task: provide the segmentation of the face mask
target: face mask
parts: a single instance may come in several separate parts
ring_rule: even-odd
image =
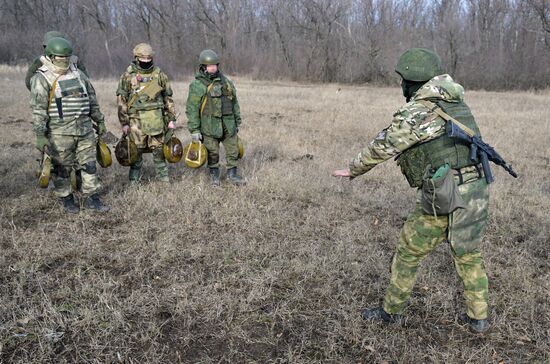
[[[415,94],[426,82],[427,81],[419,81],[421,82],[414,81],[410,81],[403,79],[402,80],[401,85],[403,93],[403,95],[406,99],[406,102],[409,102]]]
[[[70,60],[68,57],[64,58],[59,58],[55,57],[52,61],[53,64],[60,69],[64,70],[68,70],[70,64]]]
[[[138,60],[138,64],[141,69],[145,70],[149,70],[153,66],[153,62],[151,61],[143,62]]]

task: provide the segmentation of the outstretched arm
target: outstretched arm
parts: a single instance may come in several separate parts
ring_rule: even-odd
[[[437,116],[421,105],[410,103],[395,113],[391,125],[379,132],[375,138],[350,162],[348,170],[343,170],[335,171],[333,175],[353,178],[368,172],[377,165],[400,154],[411,147],[419,143],[441,136],[445,131],[445,121]]]

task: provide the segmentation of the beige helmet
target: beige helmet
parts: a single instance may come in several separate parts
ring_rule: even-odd
[[[152,48],[148,43],[139,43],[134,47],[133,51],[133,55],[136,57],[153,57],[155,53]]]

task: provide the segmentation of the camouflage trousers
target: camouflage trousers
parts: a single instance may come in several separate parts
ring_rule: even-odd
[[[72,191],[70,178],[71,168],[77,168],[81,173],[82,193],[87,194],[92,194],[101,188],[97,174],[96,153],[96,137],[94,132],[90,132],[83,136],[60,135],[52,134],[49,138],[51,144],[50,151],[53,163],[53,180],[55,188],[54,193],[59,197],[67,197]]]
[[[464,286],[464,296],[466,303],[468,316],[475,319],[486,319],[488,315],[488,281],[480,249],[481,241],[488,214],[488,188],[484,178],[468,182],[459,186],[459,191],[465,202],[467,208],[457,210],[449,215],[438,216],[426,215],[423,211],[418,199],[414,210],[408,217],[401,232],[399,243],[391,265],[391,275],[390,282],[385,295],[383,307],[386,312],[393,314],[402,312],[409,298],[415,282],[417,269],[422,260],[443,241],[449,241],[456,271],[461,279]]]
[[[226,154],[226,164],[227,170],[238,166],[238,157],[239,153],[237,132],[236,134],[230,136],[224,124],[223,129],[223,136],[219,139],[204,135],[203,136],[203,143],[208,152],[208,168],[218,168],[219,166],[220,142],[223,143]]]
[[[160,181],[167,182],[169,181],[168,168],[163,152],[163,141],[164,135],[160,135],[158,136],[144,136],[141,141],[143,147],[138,147],[138,154],[137,161],[130,167],[129,176],[129,180],[132,182],[138,182],[141,177],[141,169],[143,165],[143,153],[152,152],[157,179]]]

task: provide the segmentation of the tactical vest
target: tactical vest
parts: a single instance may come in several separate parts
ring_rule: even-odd
[[[58,120],[70,121],[83,116],[89,116],[90,112],[90,101],[87,88],[81,78],[78,70],[73,62],[69,69],[65,74],[59,75],[54,73],[45,66],[40,67],[38,71],[45,77],[50,87],[50,91],[48,99],[48,115],[50,120],[50,124],[54,124]]]
[[[408,149],[398,157],[398,164],[411,187],[420,187],[424,176],[426,172],[433,173],[443,164],[449,163],[452,169],[458,169],[478,164],[478,161],[471,161],[469,157],[470,150],[469,145],[451,138],[445,134],[437,138],[424,143],[419,144]],[[474,131],[478,135],[481,133],[469,108],[464,102],[454,103],[439,101],[436,104],[443,109],[446,113]]]
[[[127,70],[130,76],[130,90],[128,104],[128,109],[130,116],[140,120],[140,128],[143,133],[147,135],[157,135],[163,133],[165,124],[164,117],[164,100],[162,94],[163,88],[160,81],[160,68],[155,67],[153,71],[149,73],[142,73],[133,66],[129,66]]]
[[[201,104],[201,116],[207,116],[222,117],[228,115],[233,115],[233,104],[232,104],[234,93],[230,84],[224,76],[220,74],[220,77],[215,79],[211,82],[205,79],[201,78],[201,82],[207,87],[207,92]]]

